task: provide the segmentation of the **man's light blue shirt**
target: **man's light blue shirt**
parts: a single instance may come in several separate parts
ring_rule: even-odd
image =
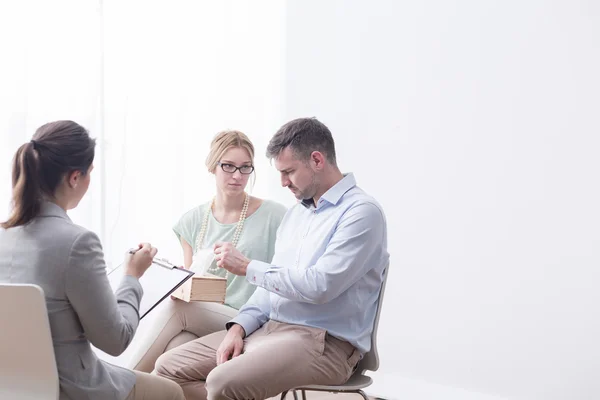
[[[382,209],[376,201],[357,186],[353,174],[347,174],[320,198],[316,207],[313,203],[301,202],[289,209],[279,228],[273,260],[270,264],[254,260],[248,266],[246,277],[248,281],[259,287],[230,323],[240,324],[248,336],[270,319],[286,323],[304,325],[323,329],[333,336],[351,343],[364,354],[371,349],[371,337],[378,299],[388,261],[386,220]]]

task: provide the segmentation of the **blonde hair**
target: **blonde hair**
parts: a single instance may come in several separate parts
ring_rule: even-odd
[[[233,147],[237,147],[244,148],[249,154],[253,163],[254,161],[254,146],[248,137],[242,132],[235,130],[227,130],[218,133],[211,142],[211,147],[205,163],[210,173],[214,173],[217,166],[224,153]]]

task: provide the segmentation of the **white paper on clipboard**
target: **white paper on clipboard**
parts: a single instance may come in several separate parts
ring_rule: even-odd
[[[181,285],[194,275],[194,272],[183,268],[177,267],[164,259],[154,258],[153,263],[146,271],[139,281],[143,289],[143,294],[139,310],[140,320],[162,301],[174,292]],[[112,289],[116,292],[124,275],[124,264],[121,264],[107,275]]]

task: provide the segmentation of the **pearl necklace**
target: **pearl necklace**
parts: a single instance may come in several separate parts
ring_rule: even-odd
[[[245,198],[238,222],[236,228],[232,242],[231,242],[234,247],[236,247],[239,240],[246,216],[249,204],[249,197],[247,193]],[[209,216],[214,207],[215,199],[214,197],[208,208],[205,213],[199,234],[196,241],[196,252],[200,250],[205,237],[208,225]],[[207,272],[214,273],[218,271],[218,267],[212,267],[212,266],[208,268]],[[229,275],[229,271],[226,271],[225,278],[228,279]]]

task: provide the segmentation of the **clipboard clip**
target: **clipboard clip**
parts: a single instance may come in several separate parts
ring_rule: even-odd
[[[155,257],[152,262],[160,266],[171,269],[176,268],[177,268],[177,266],[171,263],[168,259]]]

